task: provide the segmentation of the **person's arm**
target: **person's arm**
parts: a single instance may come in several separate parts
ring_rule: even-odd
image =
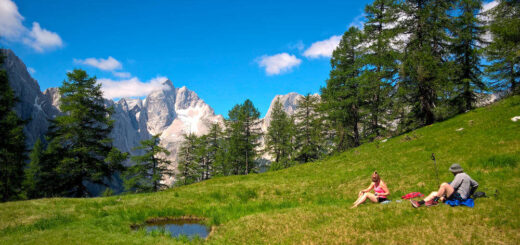
[[[470,179],[470,187],[471,187],[470,191],[469,196],[472,196],[473,194],[477,189],[479,185],[478,186],[478,182],[474,181],[476,180]]]
[[[369,191],[373,189],[375,185],[373,181],[369,186],[370,187],[365,188],[367,189],[361,190],[362,193],[370,192]]]
[[[462,175],[463,174],[457,174],[454,179],[450,184],[455,190],[461,185],[463,180]]]

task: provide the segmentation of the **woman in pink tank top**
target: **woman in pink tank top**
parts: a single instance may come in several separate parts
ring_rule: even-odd
[[[351,208],[354,208],[365,202],[368,199],[374,203],[378,203],[383,202],[387,200],[387,196],[390,194],[388,189],[386,185],[381,179],[377,172],[372,173],[372,182],[369,187],[359,192],[358,199],[356,200]],[[370,192],[373,188],[374,190],[374,194],[370,193]]]

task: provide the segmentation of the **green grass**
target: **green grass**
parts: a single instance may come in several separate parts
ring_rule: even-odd
[[[492,244],[517,244],[520,239],[520,168],[520,122],[511,122],[511,117],[520,115],[520,97],[517,96],[458,116],[447,121],[429,126],[382,142],[367,144],[321,161],[299,165],[283,170],[245,176],[224,177],[156,193],[85,199],[56,198],[4,203],[0,205],[0,244],[156,244],[201,243],[202,240],[174,239],[161,232],[148,234],[143,230],[134,231],[129,227],[133,224],[142,224],[149,218],[192,216],[205,218],[203,222],[214,227],[207,244],[276,244],[299,243],[315,244],[374,243],[404,244],[435,243]],[[476,200],[476,208],[459,207],[454,208],[444,205],[429,208],[413,209],[408,202],[396,203],[400,196],[413,191],[428,193],[436,188],[436,177],[433,162],[429,159],[432,152],[436,153],[441,181],[451,181],[453,177],[447,168],[456,161],[480,184],[479,191],[484,191],[491,197]],[[370,175],[375,169],[379,172],[391,191],[390,199],[395,200],[388,205],[365,204],[355,209],[349,209],[359,190],[370,184]],[[492,196],[497,189],[499,197]]]

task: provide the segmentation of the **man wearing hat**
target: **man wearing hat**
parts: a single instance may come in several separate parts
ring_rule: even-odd
[[[467,174],[463,172],[463,168],[458,164],[456,163],[451,165],[449,169],[455,176],[452,182],[448,183],[442,183],[438,191],[432,193],[423,200],[419,201],[411,200],[412,206],[416,208],[422,206],[429,206],[436,205],[440,199],[441,201],[452,200],[457,200],[462,201],[470,197],[470,195],[478,188],[478,183],[474,180]]]

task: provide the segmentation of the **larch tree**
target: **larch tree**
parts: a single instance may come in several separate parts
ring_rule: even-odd
[[[228,136],[229,150],[228,152],[229,160],[233,166],[234,170],[234,174],[248,174],[251,170],[255,168],[255,162],[258,152],[259,140],[262,134],[260,130],[259,119],[260,114],[251,101],[248,99],[242,104],[236,105],[229,111],[228,116],[229,117],[226,121],[227,132]]]
[[[448,13],[453,1],[447,0],[409,0],[404,2],[401,15],[405,17],[400,23],[405,35],[409,35],[404,51],[400,69],[400,80],[397,86],[399,90],[398,94],[403,103],[400,107],[409,107],[410,111],[405,119],[401,123],[406,130],[412,129],[422,126],[432,124],[436,119],[436,107],[440,104],[439,95],[444,87],[448,87],[445,83],[449,81],[451,72],[447,60],[449,53],[449,38],[447,30],[450,26],[450,20]]]
[[[201,167],[198,161],[196,153],[197,149],[198,137],[194,134],[184,134],[184,140],[179,148],[178,157],[177,182],[180,185],[185,185],[197,182],[200,179]]]
[[[293,129],[294,128],[293,121],[289,115],[285,112],[282,104],[278,98],[274,103],[273,109],[271,113],[271,120],[265,136],[265,140],[266,151],[273,157],[275,162],[286,168],[290,165],[292,161],[294,136]]]
[[[490,63],[485,70],[490,79],[492,88],[498,91],[510,90],[514,94],[520,94],[520,2],[515,0],[499,0],[497,6],[490,10],[488,14],[491,20],[489,26],[489,30],[491,34],[492,41],[485,49],[486,58]]]
[[[22,182],[24,178],[24,170],[25,162],[27,158],[26,153],[25,136],[23,130],[26,122],[20,118],[14,110],[17,100],[14,93],[9,84],[7,72],[3,68],[0,72],[0,200],[2,202],[19,199],[22,189]],[[4,57],[0,57],[0,67],[4,61]]]
[[[145,154],[131,157],[134,164],[125,171],[124,176],[124,183],[126,191],[141,192],[155,192],[168,186],[160,181],[165,177],[170,177],[174,175],[173,170],[169,169],[171,162],[166,157],[170,155],[170,152],[160,145],[160,135],[153,135],[150,139],[141,141],[139,146],[135,147],[134,150],[143,150]]]
[[[44,149],[44,145],[40,138],[38,138],[34,145],[32,150],[29,156],[30,161],[28,166],[25,170],[25,178],[23,184],[24,189],[26,197],[30,199],[35,198],[42,196],[39,190],[39,185],[43,184],[40,176],[41,172],[41,166],[40,161],[42,157]]]
[[[458,0],[456,7],[458,15],[453,18],[453,24],[451,30],[453,36],[452,45],[452,51],[454,58],[454,65],[456,69],[453,75],[455,92],[454,102],[457,109],[458,113],[463,113],[464,111],[473,109],[476,101],[476,93],[484,91],[488,88],[482,78],[481,62],[482,58],[481,54],[484,43],[483,36],[485,32],[484,25],[479,17],[482,7],[482,0]]]
[[[321,87],[321,97],[322,101],[320,109],[326,114],[326,118],[330,121],[333,126],[336,133],[336,142],[334,142],[336,151],[340,152],[352,147],[356,147],[360,145],[360,131],[359,124],[361,123],[362,115],[361,108],[363,104],[363,96],[360,89],[361,83],[360,74],[363,66],[362,62],[363,52],[361,46],[364,40],[362,31],[355,27],[351,27],[343,36],[338,46],[333,52],[331,60],[332,70],[326,83],[326,87]]]
[[[303,163],[313,161],[318,159],[325,153],[324,146],[324,132],[323,124],[324,118],[319,111],[319,96],[308,94],[298,99],[297,107],[294,116],[295,122],[296,154],[295,159],[298,161]]]
[[[111,108],[105,106],[100,84],[98,84],[95,77],[89,77],[85,71],[77,69],[67,73],[67,78],[59,89],[61,96],[60,110],[63,114],[52,120],[48,133],[49,146],[42,157],[41,162],[45,170],[52,172],[44,174],[60,182],[60,188],[56,189],[57,193],[47,193],[51,195],[61,195],[77,197],[91,196],[86,186],[86,182],[103,185],[117,172],[125,170],[122,162],[112,161],[116,159],[120,159],[124,156],[117,157],[113,154],[123,154],[112,147],[112,140],[109,135],[113,127],[113,121],[109,118],[113,112]],[[111,160],[107,162],[107,158],[111,152]]]
[[[364,134],[370,138],[380,136],[385,128],[384,125],[388,119],[387,119],[389,104],[391,103],[390,94],[397,79],[399,64],[398,62],[400,53],[398,47],[400,46],[398,37],[400,33],[398,22],[400,15],[400,5],[399,1],[393,0],[376,0],[371,4],[366,6],[365,10],[366,16],[366,21],[364,25],[364,31],[366,43],[363,59],[364,66],[363,73],[365,85],[361,87],[362,93],[365,97],[363,100],[366,104],[367,114],[368,119]]]

